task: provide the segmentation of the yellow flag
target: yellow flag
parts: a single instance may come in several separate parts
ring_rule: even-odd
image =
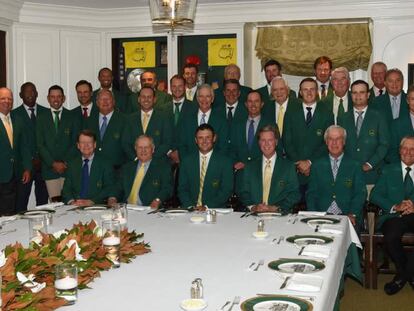
[[[221,39],[208,39],[208,66],[225,66],[232,63],[237,64],[237,38],[223,38]]]
[[[124,42],[123,44],[125,55],[125,64],[126,68],[151,68],[156,66],[156,58],[155,41],[141,41],[137,42]]]

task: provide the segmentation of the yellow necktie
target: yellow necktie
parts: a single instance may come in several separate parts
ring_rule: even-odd
[[[142,126],[144,134],[145,134],[147,129],[149,118],[149,114],[145,113],[144,112]]]
[[[202,206],[202,196],[203,192],[204,180],[206,172],[207,157],[206,156],[202,156],[202,161],[200,175],[200,180],[199,193],[197,201],[197,206]]]
[[[136,174],[132,187],[131,191],[128,198],[128,203],[131,204],[137,204],[138,198],[138,193],[140,189],[141,185],[145,175],[145,164],[143,163],[142,162]]]
[[[192,101],[193,99],[192,93],[192,89],[187,89],[186,92],[186,96],[187,100],[188,100]]]
[[[263,176],[263,197],[262,199],[264,204],[268,204],[268,199],[270,191],[271,180],[272,176],[271,165],[271,160],[266,160],[266,163]]]
[[[277,124],[279,129],[280,135],[280,136],[282,135],[283,127],[284,116],[285,110],[284,112],[284,107],[283,105],[279,105],[279,111],[277,119]]]
[[[4,121],[3,123],[6,130],[9,141],[12,148],[13,148],[13,131],[11,127],[9,116],[5,116]]]

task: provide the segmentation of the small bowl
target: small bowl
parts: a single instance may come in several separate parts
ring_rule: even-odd
[[[268,237],[269,233],[264,231],[257,231],[252,233],[253,237],[255,237],[257,239],[266,239],[264,238]]]
[[[205,217],[201,216],[192,216],[190,219],[190,220],[192,223],[196,223],[196,224],[205,222]]]

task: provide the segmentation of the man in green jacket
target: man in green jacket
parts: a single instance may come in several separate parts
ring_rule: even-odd
[[[36,121],[38,116],[48,111],[48,109],[36,103],[38,95],[35,85],[31,82],[26,82],[21,86],[19,95],[23,103],[11,112],[12,116],[18,118],[23,121],[22,123],[28,139],[28,146],[30,149],[32,160],[32,168],[31,179],[28,183],[19,182],[17,192],[18,192],[17,197],[16,212],[26,211],[33,184],[34,182],[34,190],[36,201],[36,205],[40,205],[48,203],[48,194],[45,182],[41,173],[41,163],[36,142]],[[21,172],[17,174],[21,176]]]
[[[42,175],[45,180],[50,200],[58,203],[61,199],[61,191],[63,186],[65,174],[67,167],[67,162],[78,154],[76,147],[76,136],[79,131],[73,119],[73,114],[67,109],[62,107],[65,100],[64,90],[59,85],[52,85],[49,89],[47,98],[50,106],[49,110],[38,117],[36,125],[36,136],[39,153],[42,163]]]
[[[360,164],[343,153],[346,139],[346,130],[339,126],[333,125],[326,130],[324,135],[325,141],[328,148],[329,154],[315,161],[312,165],[308,188],[306,195],[307,210],[312,211],[324,211],[333,214],[347,215],[354,226],[360,226],[362,223],[362,211],[367,195],[365,180]]]
[[[92,84],[85,80],[81,80],[76,83],[75,89],[76,88],[77,97],[79,104],[79,106],[71,110],[72,114],[73,112],[74,121],[78,123],[79,130],[82,130],[86,128],[87,121],[92,117],[97,114],[97,110],[96,103],[92,101],[92,97],[93,93],[92,88]],[[96,100],[96,94],[95,96],[95,102]]]
[[[163,202],[171,197],[172,193],[172,177],[170,167],[163,161],[153,158],[155,147],[154,143],[151,137],[146,135],[140,135],[135,142],[136,160],[129,162],[122,167],[121,177],[118,183],[118,192],[117,197],[123,202],[127,202],[130,204],[149,206],[152,208],[159,208]]]
[[[362,80],[357,80],[352,83],[351,90],[353,104],[353,108],[343,115],[338,118],[338,125],[346,129],[347,135],[345,153],[355,160],[359,162],[364,173],[367,184],[374,184],[381,172],[385,157],[387,154],[390,142],[389,128],[384,118],[379,112],[368,105],[369,88],[367,83]]]
[[[258,131],[258,141],[262,155],[261,157],[248,163],[243,171],[242,184],[242,190],[240,196],[241,201],[254,212],[273,212],[288,213],[292,211],[293,207],[300,199],[299,185],[297,177],[294,163],[288,160],[283,158],[276,153],[276,149],[279,138],[279,132],[276,126],[266,126]]]
[[[414,256],[411,254],[406,254],[401,241],[401,237],[408,232],[414,232],[414,187],[413,183],[414,153],[414,136],[407,136],[402,139],[400,146],[400,161],[396,163],[392,163],[385,166],[381,176],[372,191],[370,197],[370,201],[378,206],[383,210],[383,214],[380,218],[377,225],[382,231],[384,235],[384,244],[387,251],[395,265],[397,272],[392,281],[385,284],[384,289],[387,294],[391,295],[395,294],[403,288],[408,281],[414,289]]]
[[[32,165],[31,162],[31,152],[27,137],[27,132],[25,131],[21,120],[17,117],[10,115],[13,105],[13,95],[10,89],[4,87],[0,89],[0,179],[0,216],[5,215],[10,215],[15,214],[16,197],[17,189],[17,183],[21,181],[24,185],[30,181]]]
[[[96,138],[95,133],[87,129],[81,131],[78,136],[77,143],[77,147],[80,151],[80,155],[69,161],[63,188],[62,193],[64,203],[79,206],[91,206],[95,204],[101,204],[107,202],[108,198],[113,197],[116,195],[113,171],[111,165],[95,153],[96,145]]]
[[[372,64],[371,69],[371,79],[374,85],[372,87],[371,86],[369,99],[370,103],[377,97],[382,95],[385,94],[386,90],[385,83],[385,78],[387,70],[387,66],[384,62],[379,61]]]
[[[189,154],[182,159],[180,167],[178,193],[182,208],[188,208],[193,207],[198,210],[204,210],[207,208],[224,208],[228,199],[232,193],[233,187],[233,173],[231,160],[226,156],[215,150],[214,146],[216,139],[216,135],[212,126],[204,123],[199,126],[195,132],[195,142],[199,150]]]

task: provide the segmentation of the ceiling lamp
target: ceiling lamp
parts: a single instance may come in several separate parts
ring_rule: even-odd
[[[185,25],[190,25],[194,23],[194,19],[197,1],[198,0],[149,0],[150,6],[150,13],[153,25],[166,25],[173,29],[174,29],[178,26]]]

